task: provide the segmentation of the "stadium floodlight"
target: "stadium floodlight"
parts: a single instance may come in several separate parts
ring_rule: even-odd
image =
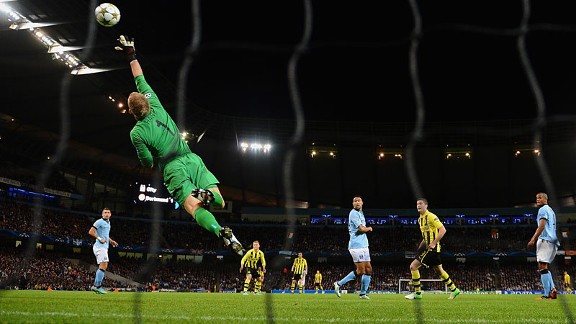
[[[83,49],[83,47],[75,46],[63,46],[59,44],[53,44],[48,47],[48,53],[52,54],[55,53],[61,53],[69,51],[73,51]]]
[[[17,12],[12,9],[7,3],[9,1],[0,1],[0,12],[2,12],[6,14],[9,18],[9,21],[18,21],[16,20],[24,19],[24,17]]]
[[[248,151],[249,148],[251,152],[260,153],[265,153],[265,154],[270,152],[272,148],[272,145],[267,143],[268,144],[263,144],[258,142],[254,142],[250,144],[246,142],[241,142],[239,146],[240,146],[241,151],[244,153]]]
[[[338,149],[335,144],[331,145],[318,145],[314,143],[312,143],[308,148],[308,154],[311,158],[322,157],[326,156],[332,158],[336,158],[338,153]]]
[[[32,29],[50,26],[61,24],[62,23],[51,22],[39,23],[35,23],[25,20],[20,20],[22,21],[15,22],[10,25],[9,28],[13,30]]]
[[[96,68],[91,68],[84,65],[80,65],[71,70],[71,74],[74,75],[83,75],[92,74],[110,71],[115,69],[109,68],[104,69]]]
[[[9,5],[9,1],[4,1],[0,0],[0,11],[6,13],[9,21],[11,21],[10,29],[17,30],[27,29],[33,35],[48,49],[48,53],[53,55],[53,58],[62,62],[72,69],[71,74],[76,75],[80,75],[97,73],[115,70],[114,68],[102,69],[98,69],[90,68],[80,61],[80,59],[73,54],[67,52],[81,49],[84,47],[78,47],[64,46],[40,29],[42,27],[64,24],[66,22],[33,22],[28,19]]]

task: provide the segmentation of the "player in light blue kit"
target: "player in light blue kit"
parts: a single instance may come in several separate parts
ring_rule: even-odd
[[[363,201],[361,196],[358,195],[353,197],[353,208],[350,212],[348,226],[350,237],[348,248],[354,262],[356,266],[356,270],[351,272],[345,277],[339,281],[334,282],[334,288],[337,296],[341,298],[341,287],[347,283],[361,276],[361,284],[360,299],[370,299],[367,294],[368,289],[371,279],[372,269],[370,256],[368,239],[366,233],[373,231],[372,227],[367,227],[365,218],[363,212]]]
[[[538,271],[541,276],[541,280],[544,290],[544,296],[540,297],[541,300],[552,299],[557,299],[557,294],[552,275],[547,266],[553,262],[558,248],[560,244],[557,237],[556,230],[556,216],[553,210],[548,204],[548,198],[547,194],[541,192],[536,195],[536,203],[539,208],[537,216],[538,227],[528,244],[529,248],[536,243],[536,253],[538,265]]]
[[[95,242],[93,246],[93,251],[99,266],[96,272],[94,283],[91,290],[98,294],[106,294],[106,290],[102,286],[102,282],[105,277],[105,273],[107,269],[109,261],[108,252],[109,244],[116,248],[119,244],[109,237],[111,225],[110,224],[111,210],[105,207],[102,211],[102,218],[95,221],[89,231],[89,235],[95,238]]]

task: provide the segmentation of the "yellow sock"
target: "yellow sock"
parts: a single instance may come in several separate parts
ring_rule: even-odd
[[[449,276],[447,272],[443,272],[440,276],[440,277],[445,283],[451,291],[454,291],[456,288],[455,284],[452,281]]]
[[[420,276],[419,270],[414,270],[416,271],[411,271],[412,280],[412,284],[416,293],[421,293],[421,289]]]
[[[250,283],[251,280],[250,279],[246,279],[244,283],[243,290],[244,292],[248,291],[248,290]]]

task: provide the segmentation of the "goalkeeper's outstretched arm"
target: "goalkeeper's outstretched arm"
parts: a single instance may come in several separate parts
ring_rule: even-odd
[[[134,39],[130,39],[129,37],[124,35],[120,35],[118,39],[118,44],[115,48],[115,50],[123,52],[126,56],[127,59],[130,63],[132,73],[134,77],[138,76],[143,75],[142,69],[139,63],[136,58]]]
[[[133,76],[135,77],[143,75],[143,71],[138,61],[136,60],[134,60],[130,62],[130,65]]]

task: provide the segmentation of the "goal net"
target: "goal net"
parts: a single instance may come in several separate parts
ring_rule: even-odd
[[[430,293],[448,293],[449,291],[448,287],[442,279],[420,279],[422,291]],[[406,293],[415,291],[411,283],[411,279],[400,278],[398,284],[398,293]]]

